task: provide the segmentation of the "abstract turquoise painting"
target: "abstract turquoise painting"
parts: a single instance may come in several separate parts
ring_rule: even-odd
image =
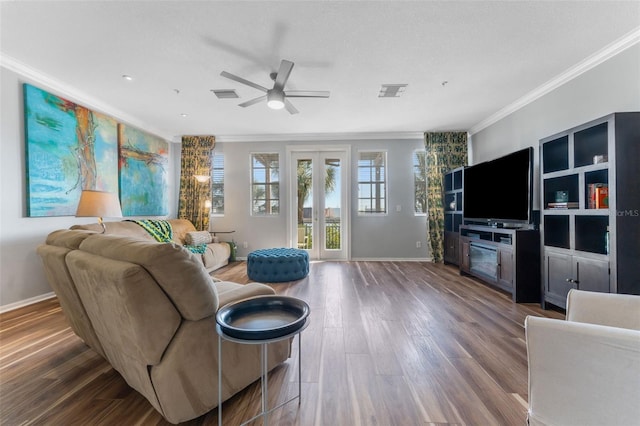
[[[23,84],[25,116],[25,136],[27,183],[27,216],[32,217],[55,216],[71,216],[75,214],[81,191],[85,188],[118,193],[118,157],[117,124],[113,119],[28,84]]]
[[[163,216],[168,214],[167,184],[168,180],[168,143],[163,139],[127,125],[118,124],[120,197],[124,216]]]

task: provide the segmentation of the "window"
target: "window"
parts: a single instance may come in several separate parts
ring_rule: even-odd
[[[257,153],[252,155],[252,176],[251,180],[252,190],[252,215],[279,215],[279,157],[277,153]]]
[[[413,156],[414,187],[415,203],[415,215],[423,215],[427,213],[427,200],[426,191],[427,187],[426,178],[426,150],[415,150]]]
[[[358,163],[358,214],[387,213],[386,190],[386,152],[359,152]]]
[[[224,215],[224,154],[214,152],[212,162],[212,201],[211,214],[215,216],[220,216]]]

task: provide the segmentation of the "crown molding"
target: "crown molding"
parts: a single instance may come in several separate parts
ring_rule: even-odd
[[[0,52],[0,66],[12,71],[20,75],[31,82],[44,86],[49,90],[56,92],[60,96],[68,99],[81,105],[109,116],[120,122],[125,123],[149,132],[158,136],[166,140],[171,140],[171,136],[165,135],[160,130],[152,128],[138,119],[110,105],[108,105],[73,87],[17,60],[12,57]]]
[[[285,134],[239,135],[216,135],[216,142],[303,142],[326,141],[376,140],[398,140],[423,139],[424,132],[356,132],[352,133],[325,133]],[[180,141],[180,137],[176,136],[174,140]]]
[[[530,92],[518,100],[473,126],[469,130],[469,134],[473,135],[488,127],[552,91],[590,70],[609,59],[640,42],[640,26],[626,35],[593,54],[569,69],[550,80],[546,83]]]

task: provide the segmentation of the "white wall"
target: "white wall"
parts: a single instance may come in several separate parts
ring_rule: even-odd
[[[472,135],[471,141],[473,156],[470,160],[471,164],[493,159],[522,148],[531,146],[535,149],[534,200],[534,209],[539,209],[539,140],[570,128],[614,112],[640,111],[640,44],[636,44],[590,70],[479,132]]]
[[[286,152],[287,146],[297,145],[350,146],[351,152],[351,259],[415,259],[426,260],[428,255],[426,240],[426,216],[414,216],[413,210],[414,196],[412,162],[413,150],[424,148],[423,139],[405,140],[344,140],[301,142],[217,142],[215,148],[216,152],[223,152],[225,157],[225,217],[212,217],[212,230],[236,230],[232,237],[239,245],[238,256],[245,257],[250,251],[261,248],[287,245],[287,217],[285,212],[289,209],[287,179],[289,174],[285,167]],[[387,150],[388,170],[388,215],[374,217],[357,216],[357,188],[356,169],[358,150]],[[250,154],[258,152],[276,152],[280,154],[281,198],[280,215],[271,217],[250,216]],[[248,242],[248,248],[242,248],[242,242]],[[415,248],[418,240],[422,243],[420,248]],[[223,240],[231,237],[220,235]],[[395,211],[399,204],[401,212]]]
[[[284,166],[287,145],[296,144],[329,145],[351,145],[352,166],[357,162],[357,149],[384,149],[388,150],[389,190],[389,214],[382,217],[358,217],[353,203],[352,210],[352,243],[351,255],[353,259],[427,259],[426,217],[413,215],[413,180],[411,164],[413,150],[425,147],[422,139],[408,140],[290,142],[217,143],[216,149],[225,153],[226,216],[213,218],[213,229],[235,229],[234,240],[249,242],[248,248],[240,248],[238,256],[243,257],[256,248],[286,245],[287,226],[285,212],[275,217],[252,217],[249,213],[249,182],[250,152],[279,152]],[[74,224],[96,222],[93,218],[59,217],[26,217],[26,185],[23,100],[22,83],[29,83],[90,108],[90,104],[56,91],[1,66],[1,109],[0,208],[0,312],[49,296],[52,292],[44,275],[41,261],[35,251],[38,244],[43,243],[48,233],[69,227]],[[180,156],[180,144],[170,144],[169,181],[169,217],[176,217],[179,182]],[[353,166],[351,186],[352,201],[357,195],[357,183]],[[283,197],[281,211],[286,212],[287,198]],[[401,205],[401,212],[396,211],[396,205]],[[420,239],[422,248],[415,248]]]
[[[50,294],[51,290],[44,275],[41,261],[35,251],[38,244],[43,243],[48,233],[55,230],[69,227],[74,224],[96,222],[93,218],[59,217],[27,217],[26,200],[26,186],[23,95],[22,84],[29,83],[60,96],[86,106],[91,107],[80,100],[72,99],[64,93],[58,93],[37,82],[31,81],[3,67],[0,67],[1,100],[0,153],[0,312],[25,303],[38,300]],[[174,162],[170,160],[169,172],[169,211],[171,216],[175,216],[176,195]],[[175,155],[176,149],[173,145],[170,150],[170,156]]]

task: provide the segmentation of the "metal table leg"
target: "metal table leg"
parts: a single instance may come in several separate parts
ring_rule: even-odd
[[[222,340],[223,340],[220,334],[218,334],[218,426],[222,426]]]
[[[222,426],[222,341],[227,340],[243,344],[255,344],[259,343],[261,346],[261,408],[261,412],[240,425],[243,426],[253,421],[259,417],[263,417],[263,425],[267,426],[269,413],[298,398],[298,405],[301,405],[301,350],[302,346],[301,339],[301,333],[309,323],[291,335],[282,337],[279,340],[297,335],[299,340],[298,357],[298,394],[273,408],[268,409],[268,344],[277,340],[272,339],[257,341],[250,341],[232,338],[222,334],[218,329],[218,426]]]

